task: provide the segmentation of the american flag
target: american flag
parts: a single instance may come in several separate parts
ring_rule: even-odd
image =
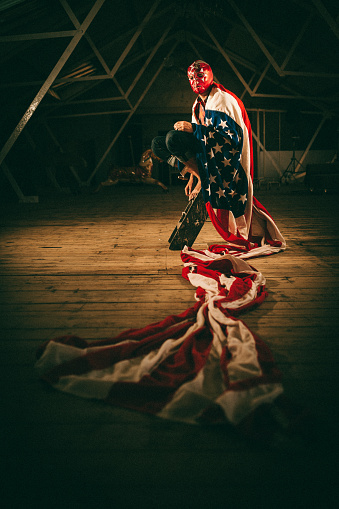
[[[270,407],[280,423],[288,418],[279,414],[285,411],[280,372],[267,345],[236,316],[263,302],[266,296],[264,276],[247,263],[246,258],[272,253],[285,248],[284,240],[270,215],[253,196],[252,175],[253,166],[250,127],[245,110],[237,98],[220,87],[214,86],[206,104],[205,123],[195,125],[195,134],[201,143],[202,150],[198,159],[207,209],[215,226],[224,239],[228,241],[227,246],[215,244],[204,251],[185,246],[181,253],[183,264],[182,274],[196,289],[195,296],[196,304],[178,315],[172,315],[140,329],[129,329],[115,337],[97,341],[89,341],[74,335],[65,336],[48,341],[39,348],[36,366],[41,378],[59,390],[85,398],[92,398],[114,405],[149,413],[161,418],[191,423],[230,423],[250,436],[262,433],[266,436],[267,430],[255,427],[256,414]]]
[[[267,210],[253,196],[253,159],[252,134],[250,122],[244,106],[240,99],[220,85],[214,84],[203,109],[201,97],[196,98],[192,111],[192,122],[195,136],[200,144],[200,151],[197,156],[197,160],[202,183],[202,190],[207,210],[213,224],[223,239],[245,251],[261,249],[262,254],[269,254],[285,248],[285,241]]]
[[[203,252],[186,247],[182,250],[183,276],[196,288],[195,297],[197,303],[179,315],[171,315],[160,321],[139,329],[129,329],[117,336],[103,340],[89,341],[74,335],[55,338],[42,345],[38,352],[37,368],[41,378],[56,389],[81,397],[100,400],[109,405],[119,406],[151,414],[161,418],[194,424],[205,423],[213,424],[227,422],[251,435],[258,433],[263,430],[251,428],[253,417],[262,408],[272,407],[277,413],[283,393],[280,372],[267,345],[236,316],[263,302],[266,296],[264,276],[242,259],[225,253]]]

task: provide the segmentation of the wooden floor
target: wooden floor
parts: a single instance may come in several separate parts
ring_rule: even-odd
[[[102,193],[40,197],[40,204],[3,204],[1,222],[1,370],[1,460],[3,467],[0,500],[5,501],[4,508],[167,508],[185,509],[190,508],[331,508],[337,507],[337,458],[336,441],[338,417],[338,296],[339,274],[338,195],[313,195],[292,184],[273,191],[260,190],[255,194],[273,216],[288,244],[286,252],[250,262],[266,276],[269,296],[260,308],[250,311],[243,319],[270,347],[283,374],[286,396],[312,412],[309,429],[303,430],[310,440],[294,436],[269,449],[246,441],[232,429],[199,427],[163,421],[144,415],[59,393],[43,385],[38,379],[34,369],[36,348],[45,340],[68,333],[75,333],[87,339],[105,338],[131,327],[140,327],[190,307],[194,302],[194,288],[182,278],[180,253],[168,249],[167,239],[186,205],[182,186],[172,186],[169,194],[163,194],[160,188],[123,186],[103,189]],[[193,246],[200,249],[222,240],[207,221]]]

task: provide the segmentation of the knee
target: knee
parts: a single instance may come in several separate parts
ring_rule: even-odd
[[[179,135],[180,132],[175,130],[172,130],[168,132],[166,136],[166,146],[168,150],[172,153],[175,152],[176,148],[178,147]]]

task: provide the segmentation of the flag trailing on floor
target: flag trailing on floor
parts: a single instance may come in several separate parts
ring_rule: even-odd
[[[97,399],[113,405],[141,411],[166,419],[190,423],[229,423],[245,431],[261,409],[281,405],[283,390],[280,373],[267,346],[238,316],[252,307],[261,304],[266,296],[264,276],[247,263],[246,258],[271,254],[285,249],[286,244],[274,221],[267,211],[253,196],[253,167],[251,127],[245,109],[239,99],[219,85],[214,85],[205,105],[203,119],[198,102],[194,104],[193,131],[202,148],[197,157],[206,208],[213,224],[227,245],[214,244],[205,250],[196,250],[185,246],[180,253],[184,265],[182,274],[195,288],[196,304],[178,315],[173,315],[140,329],[130,329],[115,337],[99,341],[88,341],[75,335],[62,337],[46,342],[39,350],[36,366],[42,379],[57,389],[80,397]]]
[[[282,393],[281,376],[269,349],[245,324],[237,315],[260,303],[266,298],[264,277],[244,260],[228,253],[209,250],[200,251],[185,247],[182,251],[183,275],[196,289],[195,295],[196,303],[181,314],[168,316],[163,320],[140,329],[130,329],[113,338],[97,341],[87,341],[77,336],[66,336],[49,341],[40,347],[36,365],[41,378],[57,389],[81,397],[98,399],[110,404],[149,413],[162,418],[190,423],[213,423],[228,422],[240,427],[260,406],[273,403]]]
[[[265,208],[253,195],[253,154],[251,125],[243,103],[239,98],[219,84],[214,83],[205,104],[200,95],[193,104],[192,113],[193,132],[201,149],[197,154],[197,161],[202,184],[202,191],[208,213],[214,226],[223,239],[246,252],[255,250],[256,256],[269,254],[283,250],[286,246],[284,239],[272,218]]]

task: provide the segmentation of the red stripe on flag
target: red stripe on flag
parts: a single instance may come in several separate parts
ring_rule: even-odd
[[[240,246],[240,248],[250,249],[252,244],[241,236],[237,236],[229,232],[228,227],[228,217],[229,211],[227,210],[218,209],[219,218],[217,217],[212,206],[210,202],[206,202],[206,209],[213,225],[217,231],[224,240]]]
[[[150,373],[141,378],[137,383],[125,382],[119,382],[114,384],[106,400],[108,403],[149,413],[159,413],[171,399],[174,394],[183,384],[193,380],[205,364],[212,344],[213,336],[208,326],[206,325],[197,330],[185,339],[183,343],[177,351],[170,355],[162,362]]]
[[[184,335],[187,330],[192,326],[196,317],[196,313],[202,303],[198,302],[197,304],[180,315],[172,315],[161,321],[141,329],[132,329],[129,335],[127,330],[115,338],[110,338],[104,341],[88,342],[81,340],[81,349],[93,346],[98,347],[104,345],[108,347],[94,351],[90,351],[71,360],[57,366],[46,373],[42,378],[52,384],[57,382],[62,376],[75,375],[80,375],[95,370],[104,369],[120,361],[137,357],[146,354],[159,347],[168,339],[177,339]],[[70,335],[53,340],[56,342],[66,344],[73,346],[79,338],[75,342],[74,337],[70,342]],[[40,350],[40,357],[43,352]]]

